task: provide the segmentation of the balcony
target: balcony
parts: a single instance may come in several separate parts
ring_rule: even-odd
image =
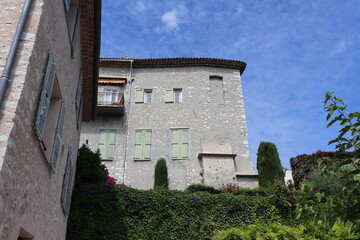
[[[97,111],[98,115],[123,115],[124,113],[124,97],[123,93],[119,93],[118,91],[111,90],[110,90],[102,92],[98,92]]]

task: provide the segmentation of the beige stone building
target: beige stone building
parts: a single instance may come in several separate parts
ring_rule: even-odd
[[[170,189],[184,189],[191,184],[202,184],[218,187],[231,183],[244,187],[256,187],[259,183],[249,154],[245,110],[241,82],[241,75],[247,65],[241,61],[205,58],[136,59],[121,58],[119,59],[100,59],[97,115],[96,120],[83,123],[81,131],[81,142],[88,140],[90,148],[94,150],[100,149],[103,161],[113,176],[121,183],[137,188],[146,189],[154,188],[154,170],[158,158],[166,158],[168,168]]]
[[[66,225],[71,197],[81,124],[81,119],[91,120],[94,115],[94,108],[96,101],[99,51],[101,0],[0,0],[0,69],[2,74],[0,84],[0,240],[26,239],[49,240],[65,239]]]

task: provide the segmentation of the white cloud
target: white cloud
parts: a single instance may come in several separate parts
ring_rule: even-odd
[[[343,39],[336,43],[336,44],[332,50],[330,51],[329,56],[329,57],[333,57],[340,54],[344,52],[349,45],[349,43],[345,40]]]
[[[243,5],[241,4],[239,4],[236,8],[236,13],[237,15],[241,15],[243,13],[244,9]]]
[[[179,5],[178,7],[169,11],[162,15],[161,20],[164,24],[165,25],[164,28],[165,31],[169,31],[177,29],[180,23],[184,22],[187,12],[187,8],[183,5]]]

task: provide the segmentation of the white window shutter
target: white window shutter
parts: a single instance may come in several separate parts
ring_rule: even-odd
[[[80,9],[77,9],[77,12],[75,22],[74,30],[72,34],[71,48],[71,52],[73,58],[75,53],[76,48],[77,40],[80,33]]]
[[[165,93],[165,102],[171,102],[175,101],[173,99],[173,89],[167,89]]]
[[[64,0],[65,11],[68,12],[70,7],[70,1],[72,0]]]
[[[61,103],[61,107],[58,119],[55,135],[52,152],[50,160],[50,163],[52,171],[55,172],[56,165],[59,151],[61,142],[61,139],[63,128],[65,116],[65,105],[63,100]]]
[[[142,103],[144,98],[144,96],[143,98],[144,93],[143,89],[136,89],[135,92],[135,103]]]
[[[35,124],[35,130],[39,140],[42,141],[45,124],[48,112],[51,96],[52,91],[55,78],[55,66],[54,57],[50,52],[45,74],[42,92],[41,95],[38,109],[37,116]]]
[[[63,208],[64,212],[66,208],[65,207],[67,191],[70,173],[71,159],[71,149],[69,149],[67,157],[66,165],[65,170],[63,181],[63,183],[61,195],[61,201]]]

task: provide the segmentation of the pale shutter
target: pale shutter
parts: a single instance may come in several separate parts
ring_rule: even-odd
[[[65,211],[68,215],[69,212],[71,201],[72,192],[74,183],[74,169],[72,165],[70,164],[70,175],[68,179],[69,179],[67,187],[67,193],[65,207]]]
[[[142,157],[142,131],[136,131],[135,134],[135,154],[134,159],[136,160],[140,160]]]
[[[61,195],[61,201],[63,208],[63,209],[66,213],[66,200],[68,189],[70,175],[71,161],[71,149],[69,149],[67,157],[65,172],[63,180],[63,183]]]
[[[78,82],[76,94],[76,107],[79,108],[81,100],[82,89],[82,85],[83,77],[82,71],[80,71]]]
[[[180,157],[179,148],[179,130],[173,130],[172,133],[172,158],[177,159],[181,158]]]
[[[106,159],[107,157],[106,147],[107,141],[107,131],[105,130],[101,130],[100,133],[99,148],[101,156],[101,159]]]
[[[70,1],[72,0],[64,0],[65,11],[68,12],[70,7]]]
[[[188,158],[188,134],[187,130],[179,130],[179,139],[180,145],[179,143],[180,153],[180,157],[184,159]]]
[[[49,164],[50,163],[52,171],[55,172],[56,165],[59,151],[61,142],[62,133],[64,124],[65,114],[65,106],[64,101],[62,101],[59,115],[56,129],[52,152]]]
[[[79,35],[80,23],[80,9],[77,9],[77,12],[75,22],[74,30],[72,35],[71,48],[71,52],[73,57],[74,57],[77,41]]]
[[[143,159],[148,160],[152,159],[151,158],[150,156],[151,152],[151,130],[144,130],[143,133],[143,149],[142,153]]]
[[[107,137],[107,159],[111,159],[112,160],[114,159],[115,145],[115,136],[116,132],[114,130],[110,130]]]
[[[36,121],[35,124],[35,129],[37,136],[40,141],[42,141],[45,124],[49,108],[50,101],[51,99],[51,95],[55,78],[55,68],[54,57],[50,52],[45,74],[44,81],[39,104]]]
[[[173,89],[168,89],[167,91],[166,89],[165,96],[165,102],[173,102]]]
[[[135,92],[135,103],[142,103],[143,101],[144,92],[143,89],[136,89]]]

